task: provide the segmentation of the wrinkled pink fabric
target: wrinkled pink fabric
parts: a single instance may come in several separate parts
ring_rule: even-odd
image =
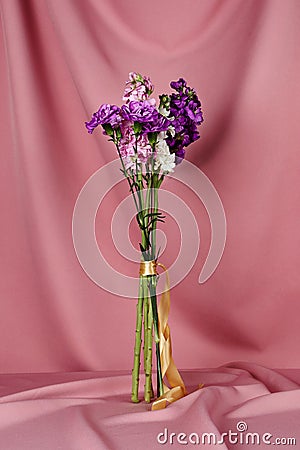
[[[83,124],[102,102],[120,103],[129,70],[135,70],[150,76],[156,87],[155,93],[169,92],[169,81],[183,75],[199,94],[205,115],[200,138],[188,151],[187,158],[203,170],[218,190],[226,212],[228,231],[224,255],[214,275],[203,285],[198,285],[198,276],[207,254],[211,238],[208,218],[202,203],[184,186],[179,194],[193,211],[201,232],[201,246],[197,261],[188,276],[172,290],[171,326],[176,364],[185,369],[223,364],[231,360],[247,360],[275,367],[299,367],[299,329],[299,239],[300,162],[299,153],[299,2],[274,0],[195,1],[147,3],[98,0],[1,0],[1,121],[1,275],[0,363],[2,372],[80,370],[114,370],[131,368],[134,331],[135,302],[108,293],[92,282],[81,268],[73,247],[71,231],[72,215],[76,199],[83,185],[94,172],[117,156],[113,145],[97,130],[93,136],[87,134]],[[129,188],[125,185],[113,191],[101,207],[96,225],[98,243],[110,264],[122,273],[137,274],[138,267],[121,256],[115,248],[110,235],[111,216]],[[169,218],[162,228],[169,239],[162,261],[169,266],[178,253],[180,233]],[[136,246],[140,238],[135,233],[132,240]],[[120,228],[129,225],[121,220]],[[172,190],[172,182],[164,183]]]
[[[10,450],[51,450],[58,449],[87,450],[106,450],[176,448],[185,447],[177,441],[179,433],[184,433],[187,437],[181,436],[181,440],[186,440],[194,433],[201,437],[205,433],[213,433],[220,442],[222,433],[236,432],[240,422],[246,424],[247,429],[236,434],[240,442],[250,433],[256,433],[260,439],[268,433],[267,439],[271,446],[278,439],[282,442],[288,442],[287,439],[294,439],[295,444],[285,445],[284,448],[299,448],[300,392],[299,388],[300,376],[299,370],[274,371],[255,364],[236,363],[214,369],[191,371],[183,371],[183,376],[188,388],[189,395],[160,411],[149,411],[149,405],[142,402],[138,404],[131,404],[128,393],[130,389],[130,376],[123,372],[107,373],[101,372],[87,373],[1,375],[0,426],[1,447]],[[261,448],[269,448],[268,444],[256,440],[254,445],[231,444],[225,436],[224,443],[213,445],[184,445],[189,448],[218,448],[222,449]],[[200,381],[206,385],[200,390],[196,388]],[[230,440],[234,442],[234,434]]]

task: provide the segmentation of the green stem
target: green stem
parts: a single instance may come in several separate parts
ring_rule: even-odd
[[[139,375],[140,373],[140,358],[142,337],[143,313],[144,308],[144,359],[145,385],[144,396],[146,401],[149,403],[153,394],[152,383],[152,353],[153,327],[154,332],[156,351],[157,373],[157,396],[163,395],[163,385],[160,356],[158,315],[156,290],[157,280],[157,275],[148,277],[140,277],[139,286],[139,295],[137,307],[136,337],[135,341],[134,360],[134,366],[132,376],[132,402],[138,402]],[[149,225],[150,216],[145,217],[146,214],[153,213],[152,218],[157,214],[158,208],[158,189],[160,185],[158,174],[152,173],[152,175],[147,183],[147,191],[145,200],[143,193],[143,182],[142,173],[137,171],[136,176],[136,180],[133,184],[128,178],[129,183],[132,188],[132,194],[134,188],[139,202],[135,201],[141,223]],[[147,260],[156,259],[156,222],[154,219],[152,227],[151,244],[149,241],[149,232],[147,226],[141,230],[142,240],[142,244],[145,251],[142,256],[142,260]]]
[[[145,203],[145,210],[147,214],[151,214],[150,213],[152,212],[151,207],[151,190],[152,192],[151,185],[151,178],[148,183],[147,188]],[[147,235],[147,240],[148,246],[146,254],[147,259],[149,260],[153,259],[151,257],[151,245],[149,249],[149,247],[150,239],[149,241],[149,236],[148,227],[150,219],[150,216],[148,215],[148,218],[146,219]]]
[[[153,173],[153,179],[152,200],[152,210],[154,214],[157,214],[158,210],[158,196],[157,179],[157,175]],[[152,258],[155,259],[156,257],[156,230],[157,222],[155,221],[153,225],[153,229],[151,235],[151,240]]]
[[[157,301],[156,290],[157,280],[157,276],[151,276],[149,283],[149,287],[151,299],[152,308],[153,312],[154,334],[156,349],[157,376],[157,396],[163,395],[163,385],[161,365],[160,355],[159,336],[159,325],[158,320]],[[158,189],[159,181],[157,173],[153,173],[152,178],[152,209],[153,213],[157,214],[158,210]],[[151,236],[151,247],[152,259],[156,259],[156,220],[153,225],[153,228]]]
[[[123,173],[127,180],[130,187],[130,190],[132,194],[135,205],[137,210],[139,210],[135,195],[133,183],[131,181],[130,177],[126,168],[125,167],[123,159],[121,155],[118,143],[117,144],[117,140],[115,143],[119,157],[121,162]]]
[[[148,337],[148,322],[149,306],[149,302],[147,292],[148,294],[148,287],[146,283],[145,285],[145,277],[143,277],[144,297],[143,301],[144,309],[144,314],[143,312],[144,318],[144,348],[143,346],[144,352],[144,371],[146,372],[147,361],[148,355],[148,348],[146,344]]]
[[[139,296],[137,305],[136,324],[135,340],[134,355],[134,364],[132,372],[132,402],[137,403],[139,402],[138,394],[139,386],[140,364],[140,360],[142,337],[142,330],[143,308],[144,287],[142,277],[140,277],[139,284]]]
[[[151,276],[149,282],[149,289],[150,293],[153,316],[154,334],[156,350],[157,375],[157,398],[163,394],[163,383],[161,366],[160,353],[160,348],[159,344],[160,342],[159,333],[158,318],[157,303],[156,288],[157,280],[157,276]]]
[[[149,293],[148,282],[148,278],[144,276],[144,288],[147,295],[144,299],[144,357],[145,379],[144,397],[146,402],[150,402],[152,397],[154,396],[152,384],[152,356],[153,334],[153,321],[152,308]],[[151,212],[150,205],[151,184],[148,182],[147,185],[147,190],[145,198],[144,209],[144,216],[145,224],[146,228],[142,234],[143,239],[143,245],[145,249],[144,258],[145,260],[149,260],[150,255],[148,227],[150,216],[145,216]]]
[[[153,332],[152,334],[153,326],[153,320],[151,303],[149,297],[145,301],[147,304],[147,329],[144,338],[144,345],[146,350],[145,373],[145,388],[144,393],[145,397],[145,401],[149,403],[153,394],[152,383],[152,350]],[[145,280],[147,286],[147,281],[145,278]],[[143,312],[146,314],[146,311]]]

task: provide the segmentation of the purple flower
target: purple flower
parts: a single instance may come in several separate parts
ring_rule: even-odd
[[[185,156],[185,152],[184,148],[179,149],[176,153],[175,151],[175,164],[177,165],[181,163]]]
[[[85,125],[88,131],[88,133],[92,134],[94,130],[99,124],[97,113],[94,113],[90,122],[85,122]]]
[[[104,104],[100,106],[98,111],[94,113],[90,122],[85,122],[85,125],[89,133],[92,133],[96,127],[100,124],[102,125],[106,124],[110,124],[114,128],[118,127],[121,123],[122,119],[120,115],[120,109],[117,105]]]
[[[194,90],[186,85],[186,81],[181,78],[176,82],[171,82],[171,87],[175,89],[177,92],[170,95],[170,114],[171,124],[174,130],[174,134],[172,136],[168,132],[167,143],[172,153],[175,153],[176,157],[176,165],[185,156],[184,147],[186,147],[201,137],[200,136],[196,128],[203,122],[203,116],[201,108],[201,104]]]
[[[186,112],[190,119],[196,123],[198,125],[200,125],[203,121],[203,115],[201,109],[201,105],[198,99],[193,99],[189,101],[185,108]]]
[[[147,122],[143,125],[142,132],[144,133],[153,132],[157,132],[166,131],[171,123],[170,120],[161,114],[157,114],[159,115],[152,121]]]
[[[179,110],[185,107],[188,99],[188,96],[180,94],[174,95],[176,94],[172,94],[171,98],[172,98],[171,106],[173,110]]]
[[[179,91],[183,90],[184,87],[186,87],[186,82],[183,78],[179,78],[179,80],[177,81],[172,81],[170,84],[171,88],[179,92]]]
[[[157,120],[158,116],[158,112],[153,105],[152,105],[147,101],[132,101],[127,105],[123,105],[121,109],[122,115],[124,119],[133,122],[137,122],[141,123],[150,122]]]
[[[101,125],[104,124],[110,124],[113,128],[118,127],[122,120],[120,114],[120,109],[118,106],[114,105],[106,104],[102,104],[104,105],[101,105],[97,113],[99,118],[99,122]]]
[[[188,121],[184,111],[183,109],[182,111],[177,117],[176,116],[172,122],[172,126],[174,127],[175,131],[175,133],[179,133],[183,132],[186,127],[187,127],[187,123]]]

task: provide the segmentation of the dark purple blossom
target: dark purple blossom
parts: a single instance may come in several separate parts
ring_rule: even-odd
[[[176,157],[176,164],[184,158],[185,153],[183,149],[201,137],[200,136],[196,128],[203,122],[203,117],[201,108],[201,104],[194,90],[186,85],[185,79],[180,78],[177,82],[171,82],[171,87],[177,91],[177,92],[170,95],[170,114],[171,124],[174,129],[174,136],[168,133],[167,142],[172,153],[175,153]]]
[[[137,122],[141,123],[152,122],[157,120],[159,114],[155,107],[147,101],[130,101],[128,105],[122,105],[121,112],[124,119],[131,122]]]
[[[85,122],[85,125],[89,133],[92,133],[97,126],[100,125],[110,124],[113,129],[119,126],[122,120],[120,113],[120,109],[117,105],[104,104],[100,106],[98,111],[94,113],[90,122]]]
[[[186,81],[182,78],[181,78],[177,81],[172,81],[170,84],[171,88],[179,92],[179,91],[183,90],[184,87],[186,87]]]
[[[181,163],[185,156],[185,152],[184,148],[183,148],[179,149],[179,150],[175,152],[175,164],[177,165]]]
[[[188,118],[185,114],[184,116],[184,111],[183,109],[181,115],[179,114],[176,118],[174,115],[174,119],[172,122],[172,126],[174,127],[175,131],[175,133],[180,133],[184,131],[188,126]]]
[[[184,95],[177,94],[172,94],[171,110],[172,109],[176,111],[181,109],[185,107],[188,100],[188,96]]]
[[[185,108],[186,111],[190,119],[194,121],[197,125],[200,125],[202,123],[203,119],[203,115],[200,107],[201,105],[199,101],[197,101],[193,100],[189,101]]]

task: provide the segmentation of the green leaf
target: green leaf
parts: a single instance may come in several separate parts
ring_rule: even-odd
[[[146,135],[148,135],[148,139],[151,146],[151,147],[155,146],[157,139],[157,132],[150,132]]]
[[[141,82],[145,81],[143,79],[143,76],[139,73],[137,73],[136,76],[136,80]]]
[[[139,122],[134,122],[133,129],[135,134],[139,134],[141,132],[142,128],[142,124]]]
[[[115,131],[116,135],[116,139],[119,141],[121,139],[122,135],[120,127],[118,127],[118,129],[117,127]]]
[[[108,136],[112,136],[114,135],[114,131],[111,125],[107,123],[108,124],[103,124],[102,126]]]

